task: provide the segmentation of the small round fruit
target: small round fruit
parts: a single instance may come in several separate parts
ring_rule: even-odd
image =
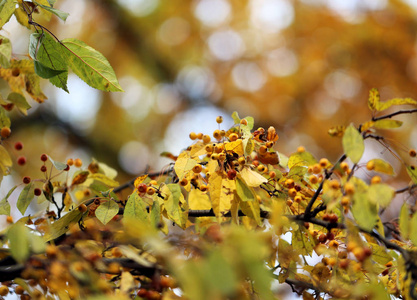
[[[327,240],[327,235],[323,233],[319,235],[318,240],[320,243],[325,243]]]
[[[295,184],[293,179],[286,179],[284,183],[284,186],[288,188],[293,188]]]
[[[23,156],[19,157],[17,160],[17,164],[21,166],[25,165],[26,161],[26,158]]]
[[[74,164],[74,160],[70,158],[70,159],[67,160],[67,165],[72,166]]]
[[[153,195],[155,192],[156,191],[155,188],[151,187],[148,187],[147,192],[148,195]]]
[[[245,165],[246,163],[246,158],[243,156],[242,156],[238,158],[238,161],[239,165]]]
[[[83,213],[87,211],[88,208],[87,207],[85,204],[81,204],[80,206],[79,204],[78,210]]]
[[[343,163],[340,163],[340,167],[344,172],[345,170],[345,172],[349,170],[349,164],[345,162],[341,162]]]
[[[257,166],[257,170],[262,173],[262,171],[263,173],[266,169],[265,165],[260,164],[260,165]]]
[[[375,166],[375,162],[371,160],[370,162],[369,160],[366,166],[367,170],[371,171],[374,170]]]
[[[268,149],[272,148],[274,144],[274,142],[272,141],[268,141],[265,145]]]
[[[42,154],[40,158],[42,160],[40,161],[46,162],[48,160],[48,156],[46,154]]]
[[[222,116],[218,116],[216,119],[216,121],[219,125],[220,124],[223,122],[223,117]]]
[[[209,135],[203,135],[203,142],[206,144],[210,143],[211,139]]]
[[[305,147],[301,146],[300,145],[297,149],[298,154],[299,153],[301,153],[305,152]]]
[[[75,159],[74,163],[75,167],[76,167],[80,168],[82,165],[82,160],[80,158],[76,158],[78,159]]]
[[[148,188],[146,184],[142,183],[140,185],[139,183],[138,189],[139,193],[146,193],[146,192]]]
[[[345,192],[347,195],[351,195],[355,193],[355,187],[353,183],[349,182],[347,182],[344,187]]]
[[[263,145],[259,148],[259,152],[260,154],[264,154],[268,151],[267,148],[268,150],[267,146]]]
[[[197,134],[195,132],[191,132],[189,135],[189,138],[192,140],[196,140],[197,138]]]
[[[324,168],[330,164],[329,160],[326,158],[321,158],[319,162],[319,165]]]
[[[221,140],[222,137],[221,132],[218,128],[217,130],[214,130],[213,135],[214,138],[218,140]]]
[[[208,186],[203,184],[204,185],[202,185],[199,187],[200,191],[204,192],[208,191]]]
[[[318,182],[318,178],[314,175],[310,175],[309,178],[310,183],[313,184],[317,184]]]
[[[371,183],[372,184],[376,184],[381,182],[381,177],[379,176],[374,176],[373,178],[372,176]]]
[[[410,149],[409,152],[409,156],[412,157],[416,157],[417,155],[417,151],[414,149]]]
[[[231,133],[229,136],[229,140],[232,142],[237,140],[238,139],[238,135],[235,133]]]
[[[202,166],[200,164],[196,164],[198,165],[195,165],[192,169],[193,172],[197,174],[201,173],[202,171]]]
[[[314,164],[313,166],[313,170],[312,168],[314,174],[318,174],[322,172],[322,166],[321,168],[320,164]]]
[[[35,188],[34,191],[34,195],[36,196],[40,196],[42,194],[42,190],[39,188]]]
[[[13,217],[11,216],[7,216],[6,218],[6,222],[10,224],[14,223],[13,222]]]
[[[23,179],[23,183],[25,184],[29,184],[31,182],[31,178],[29,176],[25,176]]]
[[[185,178],[184,178],[178,183],[182,186],[186,186],[188,184],[188,180]]]
[[[297,194],[297,190],[294,188],[292,188],[288,190],[288,195],[291,197],[295,197]]]
[[[47,167],[44,165],[42,165],[40,169],[41,172],[46,172],[47,171]]]
[[[0,132],[0,133],[3,138],[7,138],[9,137],[11,133],[11,129],[7,127],[3,127]]]
[[[235,179],[236,175],[237,175],[237,171],[233,169],[229,169],[231,170],[228,170],[227,175],[228,179],[231,180]]]
[[[329,182],[331,188],[336,190],[340,188],[340,184],[338,180],[334,179]]]
[[[335,236],[334,233],[330,232],[328,232],[327,235],[326,234],[328,240],[334,240]]]
[[[4,285],[0,286],[0,296],[4,296],[3,297],[7,295],[8,295],[9,291],[8,287]]]
[[[271,178],[275,178],[276,176],[276,172],[274,171],[270,171],[269,174],[270,179]]]
[[[23,145],[22,142],[16,142],[14,146],[14,148],[18,151],[22,150],[23,149]]]
[[[242,119],[240,122],[241,125],[246,125],[244,126],[248,125],[248,123],[246,119]]]
[[[15,292],[16,294],[21,295],[23,294],[25,290],[24,289],[22,286],[18,285],[17,287],[16,285]]]

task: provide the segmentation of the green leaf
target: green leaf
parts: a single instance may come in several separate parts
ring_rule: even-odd
[[[150,222],[153,228],[159,228],[159,226],[161,222],[161,215],[160,206],[158,202],[154,200],[150,214]]]
[[[8,175],[10,171],[10,167],[12,166],[12,161],[9,154],[5,148],[3,147],[5,146],[0,145],[0,168],[3,174],[4,175]],[[0,183],[1,181],[2,175],[0,178]]]
[[[63,46],[63,50],[67,58],[68,64],[73,71],[78,76],[89,85],[94,88],[105,91],[123,91],[117,80],[116,76],[113,69],[105,57],[101,53],[79,40],[75,39],[66,39],[61,41]]]
[[[231,262],[225,255],[218,250],[214,250],[216,251],[211,252],[206,262],[206,268],[204,268],[207,279],[212,287],[219,291],[224,295],[232,294],[235,290],[238,283],[238,279],[236,273],[237,269],[232,267]]]
[[[378,184],[372,184],[369,188],[367,192],[368,196],[368,198],[372,203],[377,204],[378,204],[383,208],[387,207],[391,202],[394,197],[395,193],[395,192],[389,185],[380,183]]]
[[[371,110],[376,110],[379,105],[380,99],[380,95],[378,89],[374,88],[372,88],[369,93],[368,102],[368,106],[370,109]]]
[[[417,101],[413,99],[409,98],[396,98],[389,100],[381,103],[381,101],[377,107],[378,112],[379,111],[381,111],[385,110],[394,105],[407,105],[405,104],[412,105],[417,105]]]
[[[31,108],[26,99],[22,94],[16,92],[12,92],[8,95],[7,99],[9,102],[14,104],[19,110],[19,111],[25,115],[27,115],[27,110]]]
[[[130,218],[140,220],[142,221],[149,222],[149,216],[147,210],[147,206],[143,199],[140,197],[136,191],[134,191],[128,198],[128,200],[125,207],[123,216],[126,218]]]
[[[112,218],[118,214],[119,210],[119,205],[115,202],[113,200],[109,200],[103,203],[96,209],[95,214],[98,220],[100,220],[104,225],[108,223]]]
[[[407,166],[406,169],[407,172],[414,184],[417,184],[417,170],[415,166],[411,165],[409,166]]]
[[[67,83],[68,75],[68,64],[64,55],[62,46],[50,35],[44,32],[41,44],[37,51],[36,58],[43,66],[60,73],[54,75],[48,78],[51,83],[57,87],[61,88],[68,93]],[[49,76],[50,71],[44,74]],[[37,70],[43,72],[45,70]]]
[[[293,231],[292,239],[292,243],[291,243],[294,249],[294,250],[303,255],[307,255],[311,256],[312,252],[313,252],[315,245],[314,239],[310,236],[305,234],[303,230],[301,228]]]
[[[34,197],[34,186],[33,182],[28,183],[21,192],[17,201],[17,203],[16,205],[18,209],[21,213],[23,216],[25,213],[27,208],[33,199]]]
[[[409,236],[411,241],[412,241],[414,245],[417,245],[417,213],[414,213],[410,221],[410,236]]]
[[[55,70],[48,67],[47,67],[38,61],[34,61],[34,69],[36,74],[45,79],[49,79],[54,77],[65,72],[68,72],[65,70]]]
[[[381,159],[377,159],[379,158],[375,159],[369,160],[373,162],[374,167],[373,171],[390,175],[395,175],[395,173],[393,167],[387,162]]]
[[[362,135],[359,132],[353,125],[350,125],[345,131],[342,141],[344,151],[349,158],[350,158],[353,163],[358,163],[362,156],[364,151],[364,143]]]
[[[17,0],[1,0],[0,3],[0,28],[2,28],[9,20],[12,15],[16,9]]]
[[[400,212],[399,221],[399,227],[402,238],[406,240],[409,238],[410,228],[410,222],[408,205],[405,203],[404,203],[401,208]]]
[[[69,13],[64,12],[54,8],[44,5],[41,4],[36,1],[33,0],[33,2],[37,4],[40,7],[55,15],[64,21],[66,21],[66,20],[69,15]],[[48,1],[50,4],[49,0]]]
[[[48,157],[49,159],[52,163],[55,168],[60,171],[65,170],[67,168],[67,164],[60,162],[54,161],[49,155]]]
[[[261,225],[262,221],[260,215],[260,207],[259,202],[255,200],[256,201],[241,201],[240,203],[240,207],[242,211],[246,216],[255,220],[258,225]]]
[[[313,165],[318,162],[317,161],[311,153],[306,151],[302,151],[304,152],[296,152],[291,155],[288,160],[288,168],[292,168],[295,166],[309,166]]]
[[[356,222],[361,228],[369,231],[374,228],[378,221],[378,214],[377,205],[369,200],[366,193],[358,191],[356,191],[353,197],[352,211],[354,218]]]
[[[235,124],[240,124],[240,120],[241,120],[238,114],[238,112],[234,111],[231,116],[234,121]]]
[[[177,184],[169,184],[163,187],[163,193],[168,193],[168,199],[164,203],[165,208],[167,212],[169,218],[182,228],[185,229],[186,222],[188,217],[188,208],[185,204],[184,196],[182,195],[180,186]]]
[[[12,256],[18,263],[22,263],[29,257],[30,253],[30,246],[28,237],[29,231],[24,224],[19,222],[9,227],[7,235],[9,242],[10,251]]]
[[[378,120],[373,123],[373,127],[379,129],[390,129],[397,128],[402,126],[403,122],[398,120],[394,120],[382,119],[383,120]]]
[[[4,68],[9,68],[10,66],[10,61],[11,57],[12,49],[11,43],[9,39],[3,36],[0,36],[0,65]]]
[[[6,110],[2,107],[0,105],[0,128],[1,128],[5,127],[10,128],[11,124],[10,118],[8,116]]]
[[[44,239],[47,242],[55,239],[66,233],[68,231],[70,224],[78,222],[82,217],[83,215],[84,214],[77,209],[74,209],[66,214],[62,217],[56,221],[49,227],[49,231],[45,234]]]
[[[18,186],[16,186],[9,190],[9,191],[5,197],[0,201],[0,215],[10,215],[10,205],[8,201],[9,196],[10,196],[17,187]]]
[[[251,201],[255,200],[255,197],[254,193],[251,188],[247,186],[247,185],[241,178],[237,177],[236,180],[236,191],[239,197],[242,201]]]

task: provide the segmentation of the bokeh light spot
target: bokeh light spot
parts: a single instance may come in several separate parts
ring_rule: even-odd
[[[233,68],[232,73],[232,77],[235,84],[238,88],[245,91],[252,92],[256,91],[263,87],[266,81],[265,75],[257,64],[253,62],[240,62]]]
[[[223,30],[214,32],[208,39],[208,45],[211,53],[219,60],[226,61],[238,58],[243,54],[244,50],[244,44],[242,39],[240,35],[236,31],[229,29]]]
[[[200,0],[197,4],[194,11],[195,16],[205,25],[210,27],[214,27],[218,26],[222,24],[229,18],[231,11],[231,6],[229,2],[225,0]]]

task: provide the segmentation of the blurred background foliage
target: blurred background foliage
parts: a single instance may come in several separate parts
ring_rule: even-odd
[[[49,22],[35,19],[62,39],[74,37],[82,40],[105,55],[115,70],[125,93],[105,93],[92,89],[72,74],[68,82],[70,95],[44,81],[44,93],[50,98],[41,106],[33,102],[28,118],[14,114],[10,150],[15,141],[21,141],[26,145],[22,153],[28,157],[27,166],[14,168],[22,174],[39,177],[40,153],[46,153],[56,160],[64,161],[68,158],[82,158],[86,166],[93,157],[119,170],[120,182],[146,170],[159,170],[171,161],[158,155],[163,151],[170,151],[175,155],[189,144],[188,134],[192,131],[210,133],[218,126],[215,121],[216,115],[223,115],[226,120],[221,126],[226,130],[232,122],[229,116],[235,110],[242,116],[253,115],[257,127],[275,126],[280,136],[276,149],[288,155],[301,144],[318,157],[336,158],[342,152],[340,139],[330,137],[326,131],[332,126],[363,122],[371,117],[366,105],[369,88],[380,88],[382,101],[395,97],[417,97],[417,54],[416,50],[417,8],[415,1],[387,0],[198,0],[59,0],[56,7],[71,14],[65,23],[53,17]],[[25,58],[31,31],[12,20],[3,29],[3,34],[12,40],[14,58]],[[407,127],[397,131],[404,146],[417,146],[417,130],[411,121]],[[403,115],[400,119],[415,118]],[[8,92],[0,90],[4,96]]]

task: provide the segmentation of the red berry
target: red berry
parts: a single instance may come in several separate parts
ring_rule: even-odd
[[[23,146],[22,142],[16,142],[14,146],[15,149],[19,151],[20,150],[22,150]]]
[[[42,165],[40,169],[42,173],[43,172],[46,172],[47,171],[47,167],[44,165]]]
[[[231,169],[227,172],[227,176],[229,180],[233,180],[235,178],[237,174],[236,170],[232,169]]]
[[[23,166],[26,162],[26,158],[23,156],[22,156],[18,158],[17,161],[18,165],[19,165]]]
[[[31,182],[31,178],[29,176],[25,176],[23,179],[23,183],[28,184]]]
[[[138,191],[141,193],[145,193],[147,190],[147,185],[143,183],[138,186]]]
[[[69,171],[70,167],[67,163],[65,170],[64,168],[64,171]]]
[[[42,190],[39,188],[35,188],[34,191],[34,195],[36,196],[40,196],[42,194]]]
[[[42,154],[40,158],[42,160],[40,161],[46,162],[48,160],[48,156],[46,154]]]

